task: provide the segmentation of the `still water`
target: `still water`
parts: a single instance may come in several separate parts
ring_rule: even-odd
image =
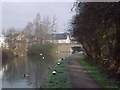
[[[49,67],[52,67],[58,60],[59,59],[61,58],[69,55],[69,53],[59,53],[59,54],[52,56],[43,56],[45,57],[44,59],[41,57],[37,57],[31,56],[33,57],[16,58],[10,62],[6,63],[2,68],[2,74],[1,72],[2,78],[2,88],[39,88],[43,80],[47,75],[47,74],[49,71],[50,70]],[[25,74],[28,76],[24,77],[24,75]]]

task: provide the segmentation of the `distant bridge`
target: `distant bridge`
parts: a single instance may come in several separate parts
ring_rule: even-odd
[[[75,46],[79,46],[82,47],[82,45],[81,44],[71,43],[67,44],[65,43],[61,43],[63,44],[58,44],[57,49],[58,52],[70,52],[71,54],[72,50],[71,47]]]

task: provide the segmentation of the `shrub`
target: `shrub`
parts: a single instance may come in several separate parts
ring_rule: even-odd
[[[43,44],[34,44],[28,47],[28,55],[32,55],[30,54],[35,55],[39,55],[41,53],[44,55],[50,55],[52,52],[53,54],[53,52],[55,48],[55,44],[47,42]]]

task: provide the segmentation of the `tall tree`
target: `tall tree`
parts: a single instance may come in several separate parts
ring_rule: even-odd
[[[75,3],[76,9],[76,14],[73,19],[73,23],[72,21],[74,35],[79,42],[82,43],[82,44],[85,49],[87,54],[93,58],[98,62],[100,62],[105,65],[110,69],[108,70],[114,70],[112,71],[118,72],[120,67],[120,30],[120,2],[106,2],[102,3],[102,2],[97,3],[93,2],[77,2]]]

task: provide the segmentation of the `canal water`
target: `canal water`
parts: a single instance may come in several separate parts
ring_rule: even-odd
[[[59,53],[53,56],[43,56],[46,58],[42,59],[44,58],[38,56],[38,57],[33,56],[31,57],[20,58],[16,58],[13,60],[12,60],[4,65],[3,66],[0,72],[0,74],[2,77],[2,88],[39,88],[42,83],[42,82],[47,75],[47,74],[50,70],[51,67],[61,58],[69,55],[69,53],[65,53],[66,52],[62,53]]]

